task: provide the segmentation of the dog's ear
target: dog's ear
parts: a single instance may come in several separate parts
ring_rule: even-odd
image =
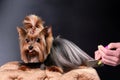
[[[41,31],[42,33],[45,37],[46,42],[47,46],[47,52],[49,55],[52,44],[53,38],[52,31],[52,27],[46,27]]]
[[[19,36],[20,38],[24,38],[26,35],[27,34],[25,30],[22,28],[17,27],[17,32],[18,30]]]

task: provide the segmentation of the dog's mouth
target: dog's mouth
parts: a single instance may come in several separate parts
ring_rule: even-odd
[[[35,63],[39,62],[39,52],[38,52],[34,50],[26,50],[25,53],[26,53],[26,57],[28,61],[28,63]]]

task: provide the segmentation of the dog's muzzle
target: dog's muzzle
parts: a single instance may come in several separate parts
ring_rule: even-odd
[[[35,63],[39,62],[39,51],[38,53],[35,49],[34,51],[32,46],[29,46],[29,50],[27,50],[25,51],[26,57],[28,61],[28,63]]]

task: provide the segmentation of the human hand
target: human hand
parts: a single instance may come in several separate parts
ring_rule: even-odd
[[[95,59],[97,60],[101,60],[102,63],[112,66],[116,66],[120,64],[120,43],[111,43],[106,47],[101,46],[103,45],[98,46],[98,50],[96,51],[95,52]],[[112,50],[113,49],[115,50]]]

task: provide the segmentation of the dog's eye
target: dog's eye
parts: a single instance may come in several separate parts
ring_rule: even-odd
[[[40,38],[38,38],[37,37],[36,42],[40,42]]]
[[[30,40],[28,39],[26,39],[27,44]]]
[[[39,25],[36,25],[36,28],[39,28]]]
[[[28,23],[26,23],[25,26],[26,29],[32,28],[32,25]]]

